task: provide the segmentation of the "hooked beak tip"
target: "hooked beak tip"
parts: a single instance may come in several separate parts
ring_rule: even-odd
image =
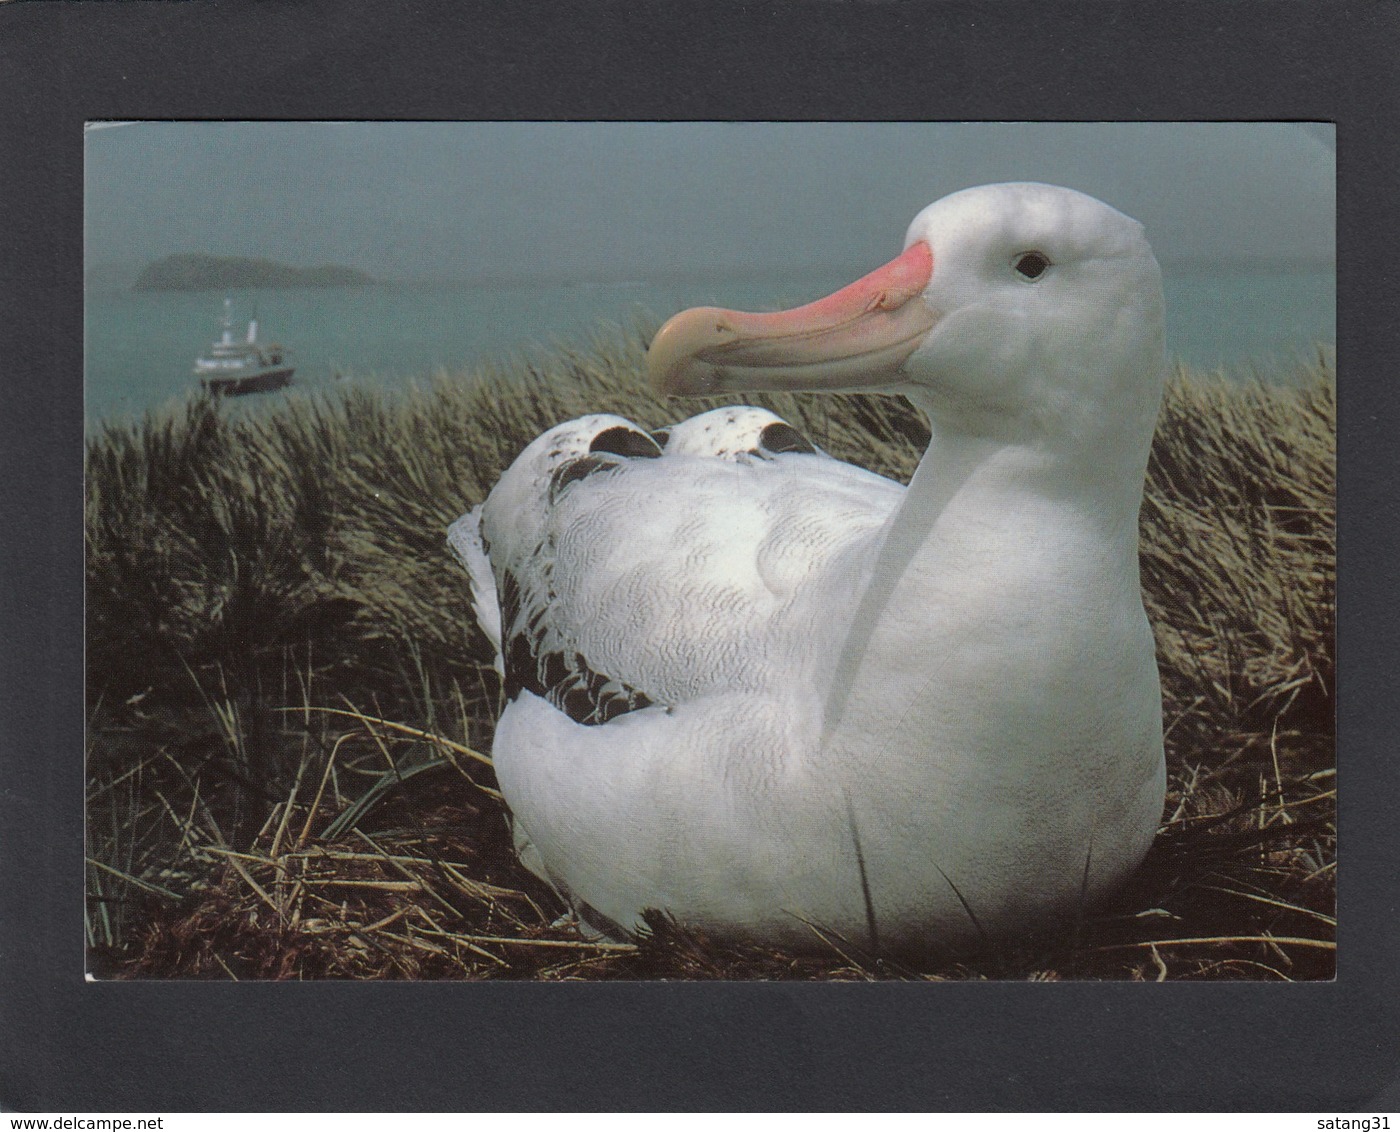
[[[702,356],[705,352],[732,340],[735,335],[726,312],[717,308],[693,308],[674,315],[657,331],[647,352],[646,365],[650,382],[658,391],[672,396],[701,395],[717,391],[716,370]]]

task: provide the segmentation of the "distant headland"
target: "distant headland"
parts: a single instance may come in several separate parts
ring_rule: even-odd
[[[338,287],[371,284],[377,282],[372,276],[356,268],[334,265],[299,268],[278,263],[268,259],[188,253],[168,256],[147,265],[142,269],[132,288],[137,291],[200,291],[245,288]]]

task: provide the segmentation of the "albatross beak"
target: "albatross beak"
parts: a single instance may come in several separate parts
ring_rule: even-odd
[[[920,298],[932,275],[933,259],[928,243],[917,241],[896,259],[828,297],[791,310],[768,313],[745,313],[710,307],[688,309],[671,317],[656,334],[646,357],[652,383],[663,392],[676,395],[697,395],[756,390],[846,390],[888,383],[936,322],[937,316]]]

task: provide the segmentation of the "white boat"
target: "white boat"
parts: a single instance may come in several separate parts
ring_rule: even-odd
[[[257,339],[258,323],[256,317],[248,322],[245,338],[235,341],[231,299],[225,298],[221,338],[213,343],[207,354],[196,359],[193,372],[200,379],[205,390],[215,395],[238,395],[270,391],[290,384],[294,370],[286,361],[286,351],[279,344],[260,344]]]

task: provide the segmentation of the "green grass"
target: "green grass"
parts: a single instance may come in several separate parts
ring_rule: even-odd
[[[465,577],[444,543],[445,526],[484,495],[524,444],[546,426],[586,412],[617,411],[653,428],[704,408],[654,396],[640,378],[646,330],[603,332],[592,342],[437,379],[405,394],[351,388],[336,396],[291,399],[256,413],[196,400],[175,411],[93,431],[87,445],[88,939],[93,971],[139,977],[928,978],[1330,978],[1334,969],[1335,800],[1333,719],[1335,378],[1327,355],[1286,386],[1179,373],[1170,382],[1151,463],[1142,528],[1144,586],[1160,649],[1170,781],[1163,831],[1139,877],[1119,899],[1059,933],[973,958],[932,955],[904,966],[815,935],[812,954],[720,947],[660,918],[636,946],[591,945],[554,922],[563,910],[513,859],[487,759],[500,689],[470,612]],[[833,455],[906,479],[928,435],[921,419],[898,398],[762,397]]]

